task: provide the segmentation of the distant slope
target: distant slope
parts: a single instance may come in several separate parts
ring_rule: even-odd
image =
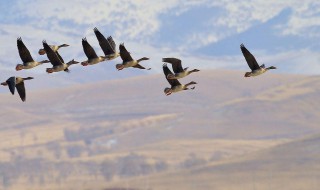
[[[100,188],[112,182],[121,181],[139,176],[144,177],[162,173],[180,171],[185,173],[179,177],[174,172],[172,179],[168,179],[167,183],[161,183],[164,178],[155,178],[159,183],[174,187],[178,181],[191,178],[187,172],[196,173],[199,181],[204,180],[204,186],[189,186],[198,189],[212,189],[211,183],[207,187],[208,174],[194,168],[195,165],[214,174],[217,168],[232,163],[232,167],[238,168],[237,162],[253,160],[253,153],[308,135],[320,133],[319,122],[319,106],[320,78],[313,76],[279,75],[268,73],[256,78],[244,78],[242,72],[218,70],[210,70],[193,74],[181,80],[182,84],[192,81],[198,82],[194,91],[186,91],[168,96],[164,95],[163,90],[168,84],[163,75],[144,76],[72,86],[68,88],[54,88],[47,90],[27,91],[27,102],[22,103],[17,95],[13,96],[8,92],[0,95],[0,103],[3,107],[0,111],[0,169],[7,172],[0,174],[6,183],[0,186],[7,186],[13,189],[25,189],[25,184],[32,184],[29,189],[53,189],[53,185],[60,189],[71,187],[76,182],[80,189],[91,189],[96,186]],[[211,180],[223,181],[224,177],[231,174],[222,172],[225,176],[213,176]],[[235,177],[237,183],[242,183],[242,178]],[[244,171],[237,174],[241,177]]]
[[[125,182],[132,187],[140,187],[147,183],[149,188],[162,190],[165,189],[182,189],[186,190],[201,189],[233,189],[231,190],[242,189],[251,190],[255,189],[268,190],[272,189],[313,190],[318,188],[320,184],[320,151],[319,147],[320,139],[320,135],[311,137],[301,140],[297,140],[270,148],[266,150],[261,151],[241,157],[236,158],[229,163],[218,165],[214,163],[194,169],[156,175],[140,178],[130,180]],[[114,187],[122,185],[116,183],[109,185]]]
[[[122,123],[127,120],[134,125],[150,125],[164,129],[170,128],[170,131],[166,130],[158,131],[157,135],[169,136],[173,138],[253,138],[284,138],[300,136],[320,130],[318,126],[319,104],[317,100],[320,92],[319,85],[320,77],[311,77],[288,75],[276,75],[268,73],[260,77],[249,79],[243,78],[243,73],[230,71],[214,70],[216,71],[203,71],[198,74],[191,75],[181,80],[182,84],[193,80],[199,83],[194,91],[186,91],[166,97],[163,92],[164,87],[169,86],[162,75],[145,76],[125,79],[106,81],[82,85],[76,85],[68,88],[32,91],[27,91],[27,103],[21,103],[18,96],[13,96],[8,93],[0,95],[0,100],[3,124],[0,130],[11,129],[21,123],[26,129],[35,125],[73,126],[77,128],[84,127],[103,126],[112,123]],[[141,141],[141,130],[130,134],[130,139],[135,142]],[[147,133],[152,133],[152,128],[143,130]],[[14,115],[15,119],[3,115]]]

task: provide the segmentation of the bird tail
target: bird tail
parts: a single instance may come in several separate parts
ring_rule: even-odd
[[[190,71],[190,73],[195,72],[199,72],[201,70],[195,69],[194,69]]]
[[[265,69],[267,70],[274,69],[278,69],[276,67],[272,66],[267,68]]]

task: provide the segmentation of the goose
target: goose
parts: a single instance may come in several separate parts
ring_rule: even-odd
[[[69,70],[68,68],[70,65],[80,63],[74,60],[74,59],[68,62],[69,63],[64,63],[64,61],[63,59],[58,52],[54,52],[50,47],[44,39],[43,43],[43,46],[46,52],[48,58],[53,66],[52,68],[47,68],[46,71],[47,73],[51,73],[55,72],[64,71],[69,72]]]
[[[245,77],[252,77],[260,75],[271,69],[276,69],[276,67],[272,66],[267,68],[266,69],[264,64],[263,63],[260,67],[256,60],[254,56],[249,52],[243,44],[241,44],[240,47],[244,57],[245,57],[247,63],[251,70],[251,72],[246,72],[244,76]]]
[[[126,49],[123,43],[119,45],[120,52],[120,56],[123,61],[123,63],[121,64],[117,64],[116,67],[118,70],[118,71],[123,69],[125,68],[132,67],[141,69],[147,69],[144,67],[139,64],[140,62],[145,60],[149,60],[150,59],[146,57],[140,58],[142,59],[135,60],[132,58],[130,54]],[[148,68],[147,70],[149,70],[152,68]]]
[[[15,88],[16,88],[20,97],[23,102],[25,102],[26,98],[26,95],[24,83],[25,80],[29,80],[33,79],[33,77],[29,77],[25,78],[17,77],[12,76],[4,82],[1,83],[1,85],[6,86],[8,86],[11,93],[12,93],[13,96],[15,92]]]
[[[116,52],[116,45],[112,37],[113,36],[110,36],[106,39],[102,33],[95,27],[94,30],[95,35],[99,42],[99,44],[104,53],[107,60],[112,60],[120,56],[120,53],[118,52]]]
[[[67,47],[70,45],[66,44],[61,44],[63,45],[49,45],[50,48],[55,52],[56,52],[62,47]],[[43,55],[47,53],[46,52],[45,49],[39,49],[39,55]]]
[[[81,65],[85,66],[97,64],[98,63],[106,60],[107,59],[103,56],[100,56],[98,57],[95,51],[92,47],[88,42],[86,38],[84,38],[83,37],[82,42],[83,49],[88,59],[88,60],[81,63]]]
[[[166,77],[170,74],[173,74],[169,68],[168,69],[167,64],[163,64],[163,70],[165,77],[171,86],[170,88],[168,87],[167,86],[164,90],[164,92],[167,96],[180,91],[185,90],[193,90],[196,88],[194,87],[193,87],[189,89],[188,86],[197,84],[197,83],[193,81],[188,83],[184,85],[183,85],[176,79],[169,79]]]
[[[162,61],[168,63],[172,64],[172,68],[174,72],[174,74],[170,74],[166,77],[169,79],[179,79],[184,77],[194,72],[198,72],[201,70],[195,69],[188,71],[188,66],[187,68],[183,68],[181,62],[181,60],[176,58],[163,58]]]
[[[18,71],[24,69],[30,69],[35,67],[44,63],[49,63],[49,61],[48,60],[44,60],[39,62],[35,61],[34,60],[31,55],[29,51],[23,42],[21,37],[20,37],[18,38],[17,39],[17,45],[20,57],[23,63],[24,64],[17,64],[16,67],[16,71]]]

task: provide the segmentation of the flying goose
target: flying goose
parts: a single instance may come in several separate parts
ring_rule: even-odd
[[[123,43],[119,45],[120,52],[120,56],[123,61],[123,63],[121,64],[117,64],[116,67],[119,70],[121,70],[125,68],[132,67],[142,69],[147,69],[139,64],[140,62],[145,60],[149,60],[150,59],[146,57],[140,58],[142,59],[135,60],[132,58],[130,54],[126,49]],[[152,68],[149,68],[146,70],[150,70]]]
[[[166,77],[170,74],[173,74],[169,68],[168,69],[167,64],[163,64],[163,71],[165,76],[167,80],[171,86],[170,88],[168,87],[167,86],[164,90],[164,92],[167,96],[180,91],[185,90],[193,90],[196,88],[194,87],[193,87],[189,89],[188,86],[192,85],[197,84],[197,83],[193,81],[184,85],[183,85],[176,79],[169,79]]]
[[[72,60],[67,63],[64,63],[64,61],[61,56],[60,56],[58,52],[54,52],[50,47],[44,39],[43,44],[43,46],[46,52],[48,58],[53,66],[52,68],[47,68],[46,71],[47,73],[51,73],[55,72],[64,71],[69,72],[69,70],[68,68],[70,65],[79,63],[79,62]]]
[[[267,68],[266,69],[264,64],[263,63],[260,67],[256,60],[254,56],[249,52],[243,44],[241,44],[240,47],[243,54],[245,58],[248,65],[252,71],[250,72],[246,72],[244,76],[245,77],[252,77],[260,75],[271,69],[276,69],[276,67],[272,66]]]
[[[61,44],[63,45],[49,45],[50,48],[55,52],[56,52],[62,47],[67,47],[70,45],[66,44]],[[43,55],[47,53],[46,52],[45,49],[39,49],[39,55]]]
[[[20,57],[23,63],[24,64],[17,64],[16,67],[16,71],[18,71],[24,69],[30,69],[37,66],[42,64],[45,63],[49,63],[49,61],[48,60],[44,60],[39,62],[35,61],[34,60],[31,55],[29,51],[23,42],[21,37],[20,36],[17,40],[17,45]]]
[[[13,77],[15,76],[11,77],[4,82],[1,83],[1,85],[6,86],[8,86],[11,93],[12,93],[13,96],[15,92],[15,88],[16,88],[20,97],[23,102],[26,100],[26,95],[24,83],[25,80],[30,80],[34,78],[32,77],[23,78],[19,77]]]
[[[195,69],[194,69],[190,71],[186,70],[189,68],[183,68],[181,62],[181,60],[176,58],[163,58],[162,61],[165,62],[172,64],[172,67],[175,74],[170,74],[166,77],[169,79],[179,79],[184,77],[194,72],[198,72],[201,70]]]
[[[92,47],[88,42],[86,38],[84,38],[83,37],[82,42],[83,49],[88,59],[88,60],[81,63],[81,65],[86,66],[96,64],[100,62],[104,61],[107,59],[104,56],[100,56],[98,57],[95,51]]]
[[[116,45],[112,37],[110,36],[106,39],[102,33],[95,27],[94,30],[95,35],[99,42],[99,44],[104,53],[107,60],[111,60],[116,58],[121,55],[120,54],[119,52],[116,52]]]

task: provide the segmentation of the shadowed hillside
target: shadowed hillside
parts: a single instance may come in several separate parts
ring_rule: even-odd
[[[142,182],[148,181],[148,186],[159,190],[171,188],[174,189],[223,189],[234,190],[239,189],[243,190],[254,189],[268,190],[273,189],[287,189],[298,190],[302,189],[309,190],[317,189],[320,184],[319,180],[320,176],[320,151],[319,147],[320,139],[320,135],[315,136],[282,144],[265,150],[256,152],[230,161],[229,163],[217,165],[213,163],[193,169],[159,175],[148,176],[147,178],[138,178],[125,182],[132,187],[144,185]],[[110,186],[121,186],[121,184],[114,184]]]

